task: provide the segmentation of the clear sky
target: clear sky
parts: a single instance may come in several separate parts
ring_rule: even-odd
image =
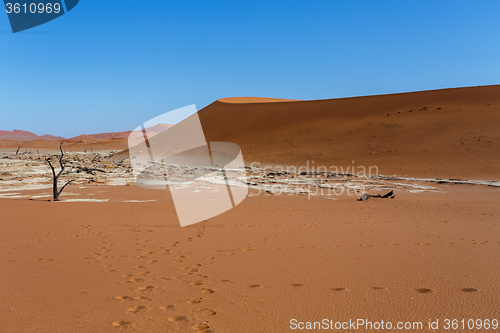
[[[319,99],[491,84],[500,84],[500,1],[250,1],[82,0],[72,11],[53,21],[24,32],[12,34],[6,13],[0,13],[0,130],[25,129],[41,135],[46,133],[68,137],[83,134],[130,130],[144,122],[167,111],[195,103],[199,109],[222,97],[251,96],[299,99]]]

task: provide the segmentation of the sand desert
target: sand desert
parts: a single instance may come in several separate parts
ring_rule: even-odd
[[[60,180],[76,179],[62,193],[60,202],[51,201],[51,172],[44,158],[59,151],[60,136],[44,137],[4,133],[0,142],[0,332],[274,332],[340,330],[373,331],[366,324],[379,325],[411,325],[407,331],[450,332],[446,324],[473,325],[472,330],[498,331],[500,295],[500,86],[496,85],[312,101],[243,97],[221,98],[198,112],[208,142],[232,142],[240,146],[247,168],[248,197],[233,209],[211,219],[185,227],[180,227],[169,191],[144,189],[135,184],[126,139],[131,131],[81,136],[64,140],[65,162],[70,172]],[[383,194],[393,190],[394,198],[359,200],[362,193]],[[76,172],[86,166],[103,170],[95,172]],[[359,169],[374,167],[370,174],[358,174]],[[343,324],[364,323],[356,329]],[[315,325],[328,323],[329,329]]]

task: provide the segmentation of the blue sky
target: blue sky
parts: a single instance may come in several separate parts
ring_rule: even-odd
[[[199,109],[222,97],[239,96],[255,96],[300,99],[320,99],[467,86],[500,84],[500,1],[208,1],[122,0],[118,1],[82,0],[72,11],[53,21],[24,32],[12,34],[6,13],[0,15],[0,130],[24,129],[39,134],[50,134],[66,136],[133,129],[140,124],[167,111],[195,103]]]

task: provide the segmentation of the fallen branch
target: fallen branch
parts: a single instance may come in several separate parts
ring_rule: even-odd
[[[85,172],[92,175],[95,175],[94,172],[99,172],[106,173],[106,171],[100,169],[94,168],[93,168],[84,167],[77,170],[76,169],[76,173]]]
[[[389,198],[394,199],[395,197],[393,191],[391,191],[383,195],[377,194],[379,195],[372,195],[366,194],[366,193],[361,196],[357,201],[364,201],[368,200],[368,199],[373,197],[374,198]]]

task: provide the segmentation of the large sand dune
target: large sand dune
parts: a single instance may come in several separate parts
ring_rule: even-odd
[[[340,166],[346,167],[352,165],[361,166],[378,166],[380,174],[394,174],[421,177],[464,178],[473,179],[499,179],[500,147],[500,85],[384,95],[312,101],[286,101],[243,98],[223,99],[215,102],[201,110],[199,114],[208,141],[225,141],[237,143],[242,149],[246,163],[259,162],[264,164],[305,165],[309,160],[309,165]]]

